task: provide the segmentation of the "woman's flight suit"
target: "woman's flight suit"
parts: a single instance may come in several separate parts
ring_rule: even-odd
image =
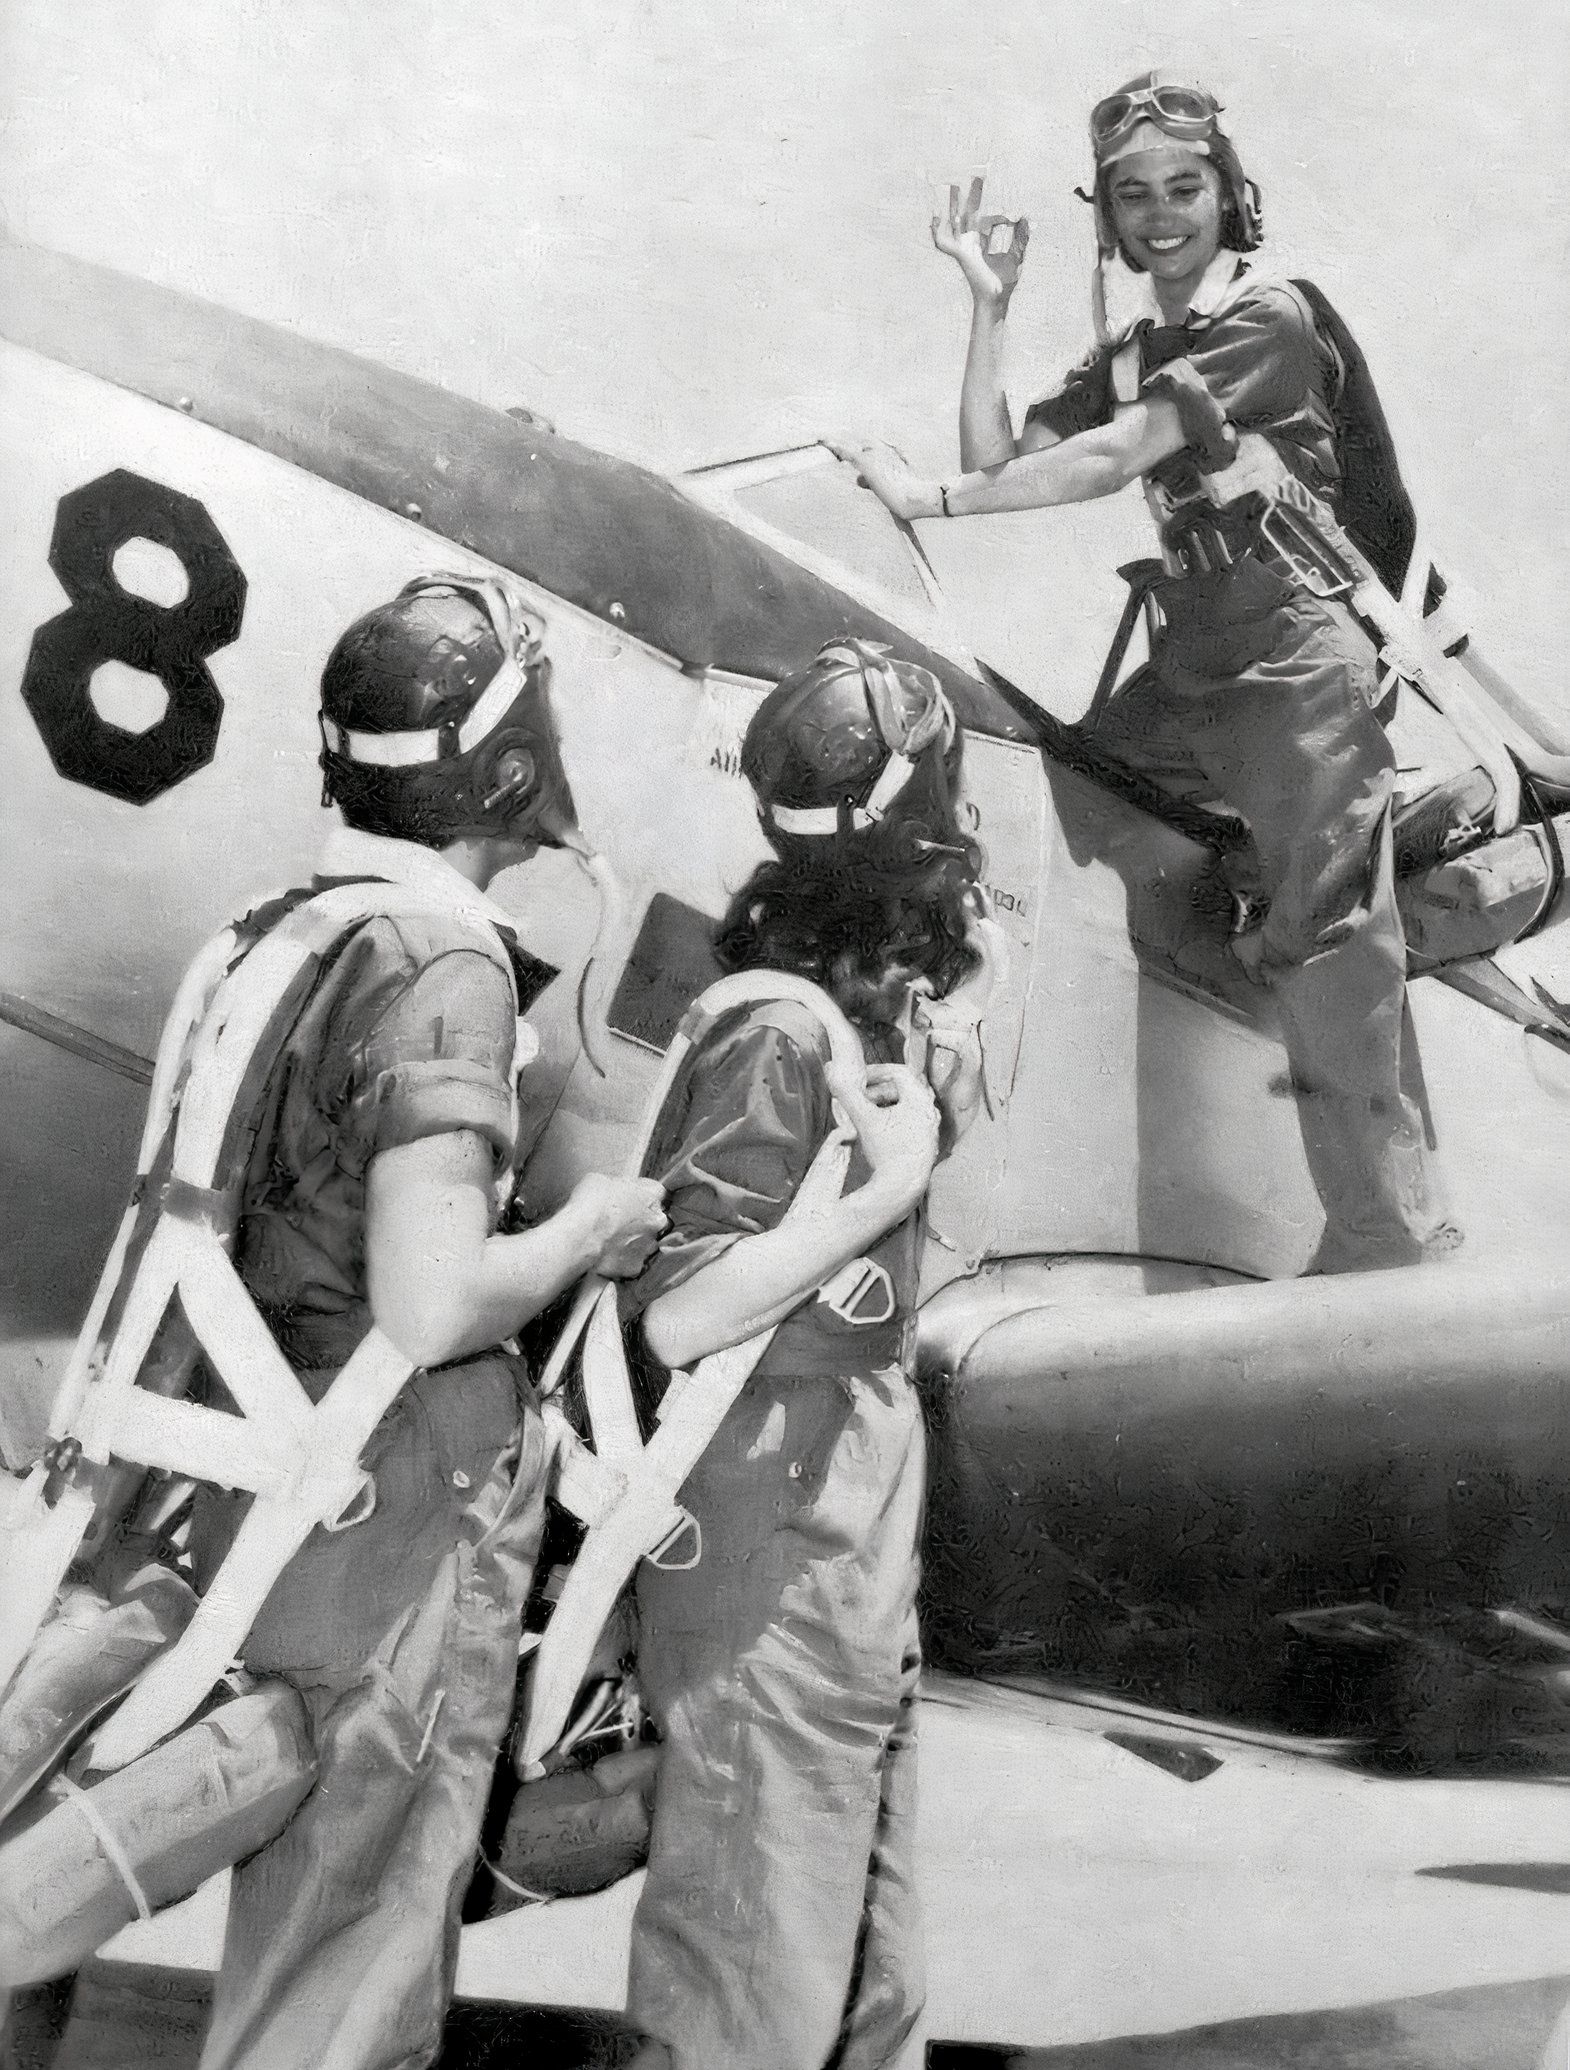
[[[893,1304],[888,1320],[857,1328],[810,1295],[783,1323],[682,1494],[702,1530],[701,1558],[687,1572],[642,1568],[640,1671],[662,1744],[648,1879],[633,1924],[629,2016],[647,2036],[666,2043],[679,2070],[816,2070],[828,2061],[857,2070],[891,2063],[922,2004],[921,1939],[913,1885],[918,1540],[924,1494],[924,1435],[910,1372],[919,1234],[913,1214],[868,1253],[890,1276]],[[681,1080],[647,1168],[666,1185],[670,1229],[652,1263],[624,1292],[624,1314],[634,1315],[741,1239],[778,1223],[832,1124],[820,1030],[802,1007],[757,1005],[720,1024]],[[853,1158],[847,1186],[864,1181],[866,1165]]]
[[[202,2070],[280,2070],[308,2061],[367,2069],[430,2062],[438,2049],[456,1961],[459,1908],[474,1867],[479,1828],[513,1698],[519,1625],[543,1522],[546,1447],[522,1364],[501,1349],[413,1375],[362,1455],[376,1482],[376,1507],[367,1521],[335,1534],[317,1530],[278,1580],[245,1642],[247,1670],[293,1683],[310,1716],[320,1768],[316,1787],[277,1840],[234,1872],[225,1948]],[[353,938],[306,1010],[267,1089],[272,1110],[253,1162],[236,1263],[309,1394],[318,1398],[370,1325],[364,1268],[365,1174],[373,1156],[407,1142],[466,1129],[486,1139],[503,1174],[510,1167],[516,1123],[511,1072],[517,1025],[513,987],[470,925],[440,919],[372,921]],[[199,1583],[225,1549],[242,1504],[204,1489],[195,1537]]]
[[[1273,991],[1295,1083],[1305,1152],[1327,1219],[1315,1266],[1326,1270],[1410,1263],[1455,1241],[1436,1200],[1422,1120],[1402,1071],[1416,1069],[1405,999],[1406,950],[1393,887],[1390,820],[1396,765],[1375,712],[1377,667],[1373,646],[1345,613],[1314,598],[1271,565],[1242,529],[1233,529],[1209,570],[1172,576],[1155,590],[1163,622],[1149,672],[1105,707],[1095,741],[1176,793],[1227,803],[1249,820],[1268,914],[1248,961]],[[1338,372],[1302,298],[1287,285],[1256,281],[1225,251],[1211,267],[1184,324],[1138,326],[1132,342],[1102,348],[1026,415],[1063,438],[1111,421],[1120,401],[1172,394],[1183,414],[1187,401],[1166,370],[1182,359],[1236,430],[1263,433],[1306,486],[1334,503],[1339,479],[1330,395]],[[1196,458],[1188,447],[1154,469],[1153,482],[1182,490]]]

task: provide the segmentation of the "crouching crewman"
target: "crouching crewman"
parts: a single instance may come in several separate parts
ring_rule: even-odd
[[[114,1803],[134,1799],[137,1833],[177,1829],[186,1887],[237,1860],[204,2070],[362,2070],[426,2064],[437,2054],[456,1961],[458,1916],[515,1684],[519,1620],[541,1534],[548,1451],[527,1373],[506,1340],[587,1270],[620,1277],[643,1266],[665,1221],[657,1182],[586,1176],[555,1216],[516,1235],[495,1232],[514,1152],[517,997],[508,917],[484,895],[493,877],[547,845],[582,848],[552,716],[540,631],[498,582],[423,578],[352,625],[331,653],[321,686],[325,788],[348,824],[330,835],[313,891],[358,884],[384,906],[336,942],[253,1096],[232,1255],[249,1296],[311,1401],[318,1402],[374,1326],[415,1367],[360,1455],[375,1495],[344,1528],[314,1528],[274,1583],[240,1648],[253,1688],[96,1786],[89,1770],[50,1813],[0,1849],[0,1953],[13,1984],[67,1972],[131,1914],[184,1894],[162,1854],[115,1827]],[[214,1579],[252,1498],[200,1486],[190,1541],[198,1591]],[[312,895],[301,892],[251,915],[241,936],[262,941]],[[239,1775],[241,1742],[279,1769],[270,1783]],[[210,1762],[227,1778],[217,1791],[192,1785]]]

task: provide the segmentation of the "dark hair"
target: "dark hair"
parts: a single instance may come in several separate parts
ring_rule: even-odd
[[[880,826],[852,837],[793,837],[771,831],[779,858],[762,864],[732,900],[716,940],[716,955],[725,971],[772,967],[808,978],[827,989],[854,1022],[873,1023],[890,1020],[903,1002],[891,997],[891,981],[927,977],[938,995],[949,992],[978,965],[967,935],[983,861],[980,846],[959,832],[949,797],[950,770],[942,754],[925,756],[906,791]]]
[[[1220,248],[1245,254],[1258,248],[1262,240],[1258,189],[1245,175],[1233,143],[1218,129],[1209,137],[1206,161],[1214,170],[1219,182],[1221,206]],[[1116,238],[1116,221],[1112,203],[1111,182],[1119,160],[1097,171],[1094,196],[1101,218]],[[1143,273],[1146,269],[1125,250],[1120,239],[1116,239],[1119,254],[1132,272]]]

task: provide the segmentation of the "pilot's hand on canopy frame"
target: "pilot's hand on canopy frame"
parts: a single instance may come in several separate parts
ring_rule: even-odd
[[[915,473],[894,446],[883,444],[860,444],[845,440],[823,440],[828,449],[857,470],[859,484],[872,491],[897,519],[906,520],[943,515],[939,485]]]
[[[979,175],[972,179],[963,201],[959,184],[950,184],[947,215],[934,216],[930,224],[934,247],[957,262],[976,302],[1002,315],[1006,310],[1021,271],[1030,235],[1028,219],[980,213],[984,181]]]

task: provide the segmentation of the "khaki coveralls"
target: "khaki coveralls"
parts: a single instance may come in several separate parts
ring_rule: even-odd
[[[1402,1076],[1415,1070],[1414,1039],[1405,1002],[1406,949],[1394,892],[1390,822],[1396,764],[1372,705],[1377,669],[1373,645],[1346,614],[1313,598],[1249,553],[1229,568],[1167,580],[1154,592],[1165,624],[1146,674],[1107,704],[1094,740],[1176,794],[1231,806],[1249,821],[1267,913],[1258,947],[1257,976],[1272,988],[1297,1094],[1305,1153],[1327,1220],[1314,1265],[1329,1270],[1411,1263],[1455,1241],[1439,1205],[1420,1113]],[[1137,332],[1139,389],[1159,394],[1162,369],[1184,358],[1237,430],[1263,433],[1309,488],[1333,503],[1339,478],[1330,395],[1336,369],[1299,297],[1285,287],[1244,277],[1234,254],[1220,254],[1184,324]],[[1115,412],[1114,365],[1121,347],[1101,349],[1026,414],[1064,438],[1110,421]],[[1188,465],[1185,453],[1155,471]]]
[[[870,1252],[891,1274],[896,1308],[887,1323],[856,1329],[811,1297],[784,1322],[682,1494],[702,1529],[702,1556],[688,1572],[639,1571],[640,1673],[662,1741],[648,1878],[633,1924],[629,2017],[669,2049],[677,2070],[873,2070],[892,2061],[916,2021],[923,1995],[920,1925],[913,1880],[918,1542],[924,1496],[924,1432],[909,1370],[919,1234],[914,1216]],[[715,1030],[679,1087],[647,1168],[666,1185],[670,1232],[646,1272],[624,1290],[624,1314],[634,1314],[742,1238],[777,1224],[832,1123],[817,1023],[799,1007],[782,1004],[750,1007]],[[867,1168],[853,1159],[847,1184],[861,1183]]]

